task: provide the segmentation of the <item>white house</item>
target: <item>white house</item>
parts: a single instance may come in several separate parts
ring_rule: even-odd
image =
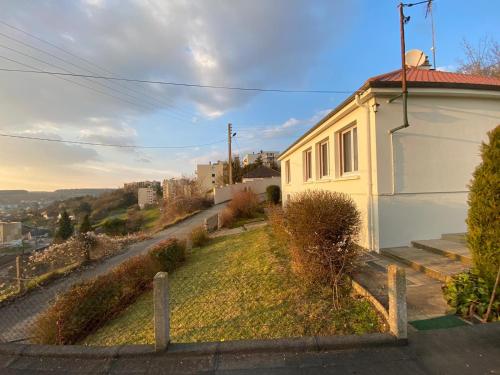
[[[391,247],[408,245],[411,240],[438,238],[441,233],[466,232],[466,223],[468,186],[473,170],[480,161],[479,148],[488,131],[500,124],[500,79],[466,75],[410,67],[407,71],[409,92],[408,101],[409,127],[390,132],[403,124],[401,98],[394,99],[401,91],[401,69],[368,79],[363,86],[285,150],[279,157],[282,167],[282,194],[284,204],[295,193],[309,189],[323,189],[348,193],[356,203],[362,215],[362,228],[360,243],[364,248],[375,250]]]

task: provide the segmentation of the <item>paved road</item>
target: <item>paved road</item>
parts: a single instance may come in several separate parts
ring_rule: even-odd
[[[199,213],[192,217],[163,231],[156,233],[151,239],[130,245],[126,251],[101,262],[95,263],[62,279],[55,281],[47,286],[40,288],[17,300],[10,304],[0,307],[0,342],[21,341],[29,337],[28,330],[30,324],[35,318],[37,314],[46,308],[49,303],[58,294],[68,289],[74,284],[106,273],[111,269],[126,260],[134,256],[145,252],[152,246],[162,240],[170,237],[185,238],[192,229],[202,224],[206,218],[214,214],[223,208],[226,204],[219,204]]]
[[[411,333],[408,346],[322,352],[288,352],[205,355],[181,357],[167,354],[108,359],[90,359],[18,356],[0,355],[0,374],[6,374],[159,374],[213,374],[238,375],[257,374],[261,375],[308,374],[361,374],[374,375],[379,374],[390,375],[413,374],[465,375],[500,374],[500,323],[492,323],[487,325],[470,326],[439,330]]]

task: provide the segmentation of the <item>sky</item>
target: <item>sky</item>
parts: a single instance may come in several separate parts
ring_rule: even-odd
[[[54,190],[64,188],[119,187],[126,181],[149,180],[193,175],[197,164],[227,158],[227,123],[232,122],[234,132],[233,151],[241,155],[258,150],[283,150],[370,77],[400,68],[398,1],[389,0],[272,0],[129,0],[84,0],[64,1],[0,0],[0,68],[51,71],[220,86],[340,91],[334,94],[312,94],[242,91],[107,81],[78,77],[60,77],[38,74],[0,71],[0,134],[133,146],[176,147],[167,149],[103,147],[0,137],[0,189]],[[462,44],[465,38],[474,45],[486,36],[500,38],[500,0],[434,0],[437,69],[454,71],[463,56]],[[417,48],[431,55],[431,20],[425,17],[425,5],[405,9],[411,19],[406,28],[406,50]]]

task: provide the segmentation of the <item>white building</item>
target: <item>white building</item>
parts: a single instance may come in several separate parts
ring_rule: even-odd
[[[148,187],[144,188],[139,188],[138,191],[138,204],[141,210],[142,209],[146,207],[144,206],[156,204],[157,202],[157,192],[155,188],[151,187]]]
[[[409,127],[395,130],[403,124],[401,97],[397,98],[401,91],[401,69],[368,79],[358,92],[348,98],[279,155],[282,163],[282,193],[284,205],[295,193],[310,189],[325,189],[349,194],[355,202],[362,215],[362,228],[360,245],[371,250],[407,245],[413,240],[438,238],[443,233],[466,232],[467,199],[472,172],[480,161],[480,143],[488,138],[486,133],[500,124],[500,79],[474,76],[415,68],[407,69],[409,93],[408,100]]]
[[[17,241],[22,240],[22,222],[0,222],[0,244],[10,243]]]
[[[226,169],[224,163],[220,161],[216,163],[202,164],[198,164],[196,168],[197,182],[199,188],[202,193],[205,193],[212,190],[215,187],[224,184],[224,178]]]
[[[193,192],[193,185],[192,181],[186,178],[182,178],[178,179],[176,178],[167,179],[163,180],[163,200],[170,201],[180,196],[187,197],[191,196]]]
[[[280,163],[278,162],[279,152],[277,151],[262,151],[261,149],[261,151],[257,153],[247,154],[244,156],[243,161],[243,165],[246,166],[253,163],[260,157],[262,161],[264,166],[270,167],[274,165]]]

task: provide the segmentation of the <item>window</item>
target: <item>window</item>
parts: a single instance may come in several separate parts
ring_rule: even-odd
[[[319,142],[318,150],[319,158],[318,156],[319,166],[319,174],[320,178],[322,178],[329,175],[329,163],[328,144],[328,140],[326,140],[320,143]]]
[[[287,160],[285,163],[285,179],[287,184],[291,183],[291,177],[290,164],[290,160]]]
[[[216,174],[212,173],[212,177],[215,177],[215,175]]]
[[[312,179],[312,149],[307,149],[309,150],[304,151],[304,158],[303,156],[304,162],[304,181],[308,181],[308,180]]]
[[[340,150],[341,168],[342,174],[350,174],[358,171],[358,150],[357,131],[357,127],[352,127],[340,133]]]

